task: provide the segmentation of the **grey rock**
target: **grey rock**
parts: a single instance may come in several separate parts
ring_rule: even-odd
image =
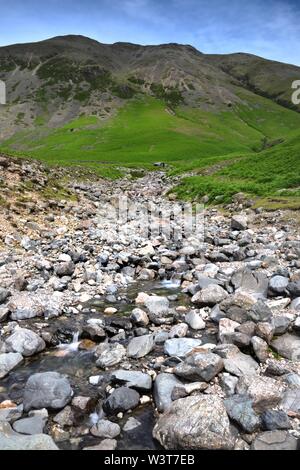
[[[181,324],[174,325],[171,329],[169,333],[169,338],[182,338],[186,336],[188,332],[188,325],[185,323],[179,323]]]
[[[43,339],[38,335],[32,331],[28,329],[22,328],[16,328],[13,334],[7,339],[5,343],[6,345],[7,351],[19,353],[26,357],[31,356],[35,354],[44,350],[46,345]]]
[[[5,307],[0,307],[0,323],[3,322],[5,322],[7,320],[9,313],[9,309]]]
[[[83,332],[82,336],[84,337],[88,337],[95,341],[100,341],[104,339],[105,339],[106,335],[105,331],[103,328],[103,324],[102,320],[92,318],[87,321],[87,324],[83,326]]]
[[[105,439],[99,444],[94,446],[88,447],[83,448],[84,451],[98,451],[96,450],[105,451],[112,451],[116,449],[117,447],[117,441],[114,439]]]
[[[292,334],[287,333],[279,337],[272,341],[271,346],[279,355],[288,359],[296,361],[300,359],[300,337]]]
[[[224,367],[226,371],[234,375],[239,377],[244,376],[251,376],[256,375],[259,367],[258,363],[252,358],[252,357],[241,352],[239,352],[225,359],[224,360]]]
[[[295,281],[297,282],[290,282],[287,288],[290,295],[293,299],[300,297],[300,281]]]
[[[248,220],[247,216],[243,215],[234,215],[231,220],[231,228],[234,230],[243,231],[247,229],[248,227]]]
[[[108,415],[115,415],[120,412],[124,412],[136,408],[139,404],[140,397],[138,393],[134,390],[126,387],[121,387],[115,390],[114,390],[112,394],[105,400],[103,404],[103,408],[104,412]]]
[[[51,437],[45,434],[39,434],[32,436],[28,436],[16,433],[17,432],[13,431],[9,423],[0,423],[0,450],[58,450],[58,448]]]
[[[153,349],[155,344],[153,335],[144,335],[132,339],[129,343],[127,349],[127,355],[128,357],[137,359],[145,356],[150,353]]]
[[[231,396],[235,394],[236,387],[239,379],[236,377],[232,375],[225,372],[219,375],[219,381],[220,385],[227,397]]]
[[[103,369],[110,367],[113,367],[118,364],[123,360],[126,355],[126,349],[120,344],[115,344],[105,343],[98,346],[95,353],[98,358],[96,362],[97,366]]]
[[[162,331],[158,331],[160,332],[156,333],[154,338],[155,344],[163,344],[169,339],[169,335],[168,332]]]
[[[280,335],[282,335],[287,332],[288,329],[290,325],[291,321],[289,318],[282,315],[278,316],[273,317],[272,322],[272,323],[274,330],[274,334],[275,336]]]
[[[282,382],[269,377],[256,375],[252,376],[243,377],[239,382],[237,388],[237,392],[240,394],[247,394],[253,401],[253,405],[255,410],[261,413],[262,412],[278,405],[282,398],[285,387]]]
[[[2,287],[0,287],[0,304],[2,304],[7,300],[10,295],[10,292],[6,289]]]
[[[23,411],[23,405],[19,405],[19,406],[4,408],[0,408],[0,422],[4,422],[3,421],[11,423],[22,417]]]
[[[229,297],[220,303],[219,307],[223,313],[223,317],[226,317],[241,324],[250,321],[252,321],[256,323],[261,322],[267,322],[271,320],[272,316],[272,311],[261,298],[257,302],[252,295],[240,292],[233,295]]]
[[[179,364],[175,367],[174,371],[176,375],[187,380],[194,381],[200,380],[202,381],[209,382],[220,372],[221,372],[224,366],[223,361],[219,356],[213,353],[207,352],[199,352],[194,354],[190,354],[185,360],[185,361]]]
[[[141,391],[148,391],[152,389],[152,379],[148,374],[136,371],[117,370],[111,374],[111,378],[112,382],[124,385],[129,388],[132,388]]]
[[[276,410],[266,410],[261,416],[261,420],[263,429],[267,431],[278,430],[284,430],[292,428],[290,420],[288,416],[284,411]]]
[[[72,426],[74,423],[74,413],[71,407],[72,406],[67,406],[57,414],[54,416],[53,421],[58,424],[62,427],[67,426]]]
[[[108,420],[103,419],[98,421],[98,423],[93,426],[90,431],[93,436],[103,438],[107,438],[112,439],[116,437],[121,433],[121,429],[119,425]]]
[[[285,375],[283,375],[283,377],[284,381],[288,384],[289,388],[300,388],[300,375],[295,373],[289,373]]]
[[[201,330],[205,329],[206,324],[200,315],[194,311],[190,311],[190,312],[186,314],[185,318],[185,322],[194,330]]]
[[[32,416],[34,417],[25,418],[14,422],[13,427],[14,430],[19,433],[22,434],[30,435],[43,434],[44,428],[46,424],[47,420],[48,419],[42,416]]]
[[[23,358],[21,354],[19,353],[3,353],[5,354],[0,354],[0,379],[4,378],[11,371],[14,369],[23,362]]]
[[[265,340],[269,345],[274,335],[274,328],[272,324],[273,323],[263,322],[262,322],[257,323],[257,324],[255,332],[256,332],[256,335],[264,340]]]
[[[234,447],[234,439],[231,433],[229,420],[222,400],[216,396],[192,396],[185,398],[176,400],[171,406],[159,419],[153,431],[153,435],[165,449],[172,450],[176,449],[195,450],[199,450],[203,449],[210,450],[224,449],[229,450]]]
[[[164,353],[170,356],[184,357],[189,353],[195,348],[201,345],[201,340],[199,340],[191,338],[174,338],[166,341],[164,345]]]
[[[135,324],[140,327],[146,327],[149,323],[149,319],[147,313],[142,310],[142,309],[137,308],[133,310],[130,317],[134,324]]]
[[[46,372],[42,373],[38,373],[31,376],[28,380],[25,386],[23,400],[25,412],[31,409],[49,408],[50,409],[61,409],[71,400],[73,393],[72,389],[67,378],[56,372]]]
[[[224,404],[227,412],[230,418],[241,427],[244,432],[249,433],[253,433],[258,429],[260,425],[260,421],[259,417],[255,412],[253,408],[253,402],[248,396],[238,395],[225,399]]]
[[[282,400],[280,404],[280,408],[284,411],[288,413],[292,412],[293,413],[299,414],[300,412],[300,389],[288,389],[283,395],[283,396]]]
[[[236,291],[240,291],[253,294],[257,297],[267,297],[268,287],[268,280],[267,276],[263,273],[255,272],[250,271],[252,270],[245,268],[247,269],[242,269],[232,275],[231,281]]]
[[[155,324],[161,324],[168,323],[168,318],[169,316],[173,317],[173,315],[170,311],[169,306],[169,301],[167,297],[159,296],[150,296],[145,300],[145,305],[148,311],[148,315],[151,321]]]
[[[279,275],[275,275],[277,276],[272,277],[269,282],[269,288],[272,293],[278,295],[282,295],[286,293],[287,291],[287,287],[289,283],[289,279],[285,277]]]
[[[269,348],[267,343],[262,339],[256,336],[253,336],[251,340],[251,344],[253,348],[255,354],[257,358],[261,363],[265,363],[268,358],[269,354]]]
[[[291,304],[291,308],[297,311],[300,311],[300,297],[298,297],[294,299]]]
[[[172,393],[174,388],[178,386],[178,387],[183,384],[172,374],[164,373],[160,373],[156,378],[154,385],[154,391],[153,393],[156,406],[159,412],[162,412],[166,410],[171,406],[172,402]]]
[[[257,450],[264,451],[268,450],[272,451],[293,450],[297,450],[297,439],[285,431],[281,431],[269,431],[259,434],[255,439],[251,446],[251,450]]]
[[[173,390],[171,395],[172,401],[174,401],[178,399],[184,398],[190,395],[195,392],[202,392],[208,388],[208,384],[205,382],[194,382],[192,383],[184,384],[180,386],[175,386]]]
[[[141,422],[139,422],[136,418],[132,417],[130,417],[126,422],[123,428],[123,431],[126,432],[130,432],[136,429],[141,426]]]
[[[58,264],[54,269],[57,276],[61,277],[68,276],[72,276],[75,270],[75,264],[71,261],[66,261],[68,262],[63,262]]]
[[[221,302],[228,297],[229,294],[221,287],[221,286],[212,284],[198,292],[192,297],[191,301],[196,304],[200,306],[213,306]]]

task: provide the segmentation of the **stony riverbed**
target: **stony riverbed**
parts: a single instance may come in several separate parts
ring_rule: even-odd
[[[69,198],[51,197],[45,189],[58,170],[45,168],[37,163],[1,157],[0,211],[2,223],[0,231],[0,449],[254,449],[297,449],[300,436],[300,259],[299,214],[281,211],[265,212],[239,193],[223,211],[210,208],[205,209],[204,228],[182,240],[175,240],[161,232],[148,238],[133,216],[119,226],[111,209],[120,195],[156,207],[158,213],[172,211],[177,204],[173,197],[166,195],[174,182],[161,172],[150,173],[138,179],[128,177],[114,183],[95,178],[89,182],[64,174]],[[178,228],[178,218],[172,217],[171,229]]]

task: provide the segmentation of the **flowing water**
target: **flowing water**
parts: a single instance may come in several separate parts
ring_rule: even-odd
[[[31,374],[40,372],[55,371],[68,376],[76,395],[87,396],[97,398],[99,388],[89,384],[89,377],[95,375],[101,375],[104,381],[109,374],[96,367],[93,349],[85,350],[80,349],[80,326],[89,318],[103,318],[103,308],[112,305],[118,309],[118,313],[113,316],[121,318],[129,316],[135,306],[134,301],[139,291],[160,295],[168,295],[171,299],[171,306],[181,305],[189,303],[188,297],[181,293],[179,279],[139,283],[134,283],[127,289],[125,297],[113,304],[108,304],[97,299],[90,304],[96,312],[86,313],[61,317],[50,320],[55,325],[70,331],[70,340],[66,343],[60,343],[55,347],[49,349],[32,358],[28,358],[20,367],[10,373],[8,377],[1,381],[0,392],[0,401],[8,399],[18,402],[22,400],[24,385]],[[118,438],[118,449],[157,449],[159,444],[152,439],[152,431],[154,424],[154,408],[152,404],[147,405],[139,407],[130,414],[141,422],[141,426],[130,432],[124,433]],[[102,440],[89,435],[79,439],[71,439],[58,443],[59,447],[66,449],[80,448],[97,444]],[[80,424],[89,428],[102,417],[96,408],[93,412],[82,418]],[[125,423],[129,416],[127,413],[121,425]],[[50,417],[57,413],[50,413]]]

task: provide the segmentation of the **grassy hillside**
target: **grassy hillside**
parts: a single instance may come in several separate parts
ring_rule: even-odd
[[[215,202],[216,198],[220,202],[229,202],[234,194],[241,192],[247,193],[251,196],[260,196],[261,198],[258,203],[271,207],[287,207],[300,208],[300,134],[299,132],[285,142],[274,147],[256,154],[250,154],[246,155],[225,167],[218,170],[210,175],[198,175],[184,179],[182,182],[175,190],[179,197],[186,199],[201,199],[202,196],[207,195],[210,197],[210,202]]]
[[[122,167],[144,168],[153,169],[154,162],[166,162],[170,174],[182,174],[193,171],[195,176],[185,178],[176,190],[177,194],[183,198],[201,199],[203,195],[209,195],[211,202],[228,202],[236,192],[244,192],[262,197],[270,196],[296,198],[300,197],[300,133],[300,114],[280,106],[266,98],[257,96],[246,90],[239,89],[240,99],[246,103],[237,105],[227,111],[211,112],[185,106],[177,107],[175,111],[168,108],[165,102],[149,97],[139,97],[122,107],[116,117],[105,123],[101,122],[96,116],[83,116],[57,129],[50,129],[40,122],[34,130],[22,131],[16,134],[0,146],[1,151],[18,155],[31,156],[52,164],[75,165],[85,166],[106,177],[115,178],[120,176]]]

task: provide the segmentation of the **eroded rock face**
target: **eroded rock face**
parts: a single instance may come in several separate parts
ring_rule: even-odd
[[[234,439],[230,431],[229,420],[222,400],[215,396],[195,396],[181,399],[174,402],[171,406],[159,419],[153,431],[153,435],[165,449],[183,449],[198,450],[205,449],[212,450],[223,449],[228,450],[234,448]]]

